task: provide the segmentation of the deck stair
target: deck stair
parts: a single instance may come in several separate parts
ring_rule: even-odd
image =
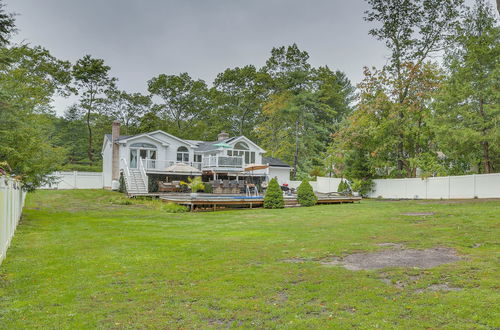
[[[130,194],[146,194],[148,193],[148,189],[147,182],[146,183],[139,169],[130,169],[130,176],[126,179],[127,193]]]

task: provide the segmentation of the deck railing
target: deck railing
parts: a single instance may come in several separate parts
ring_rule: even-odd
[[[143,164],[143,168],[144,167],[146,171],[162,171],[171,166],[177,163],[182,163],[178,161],[163,160],[149,159],[144,159],[142,160]],[[202,169],[202,163],[200,162],[182,162],[184,163],[200,170]]]
[[[241,157],[218,156],[209,156],[203,158],[203,168],[242,168],[243,166],[243,158]]]

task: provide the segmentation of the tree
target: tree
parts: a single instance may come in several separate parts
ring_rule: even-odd
[[[241,68],[227,69],[218,75],[214,82],[214,103],[217,109],[218,117],[228,124],[227,131],[236,135],[245,135],[250,136],[259,119],[259,114],[263,102],[265,98],[265,90],[263,83],[265,78],[263,73],[259,73],[253,65],[248,65]]]
[[[12,34],[16,31],[14,14],[10,13],[6,13],[4,9],[5,6],[1,0],[0,3],[0,47],[5,47],[9,42],[9,40]]]
[[[82,109],[75,105],[72,105],[66,110],[63,117],[59,118],[55,121],[55,127],[57,132],[55,140],[55,145],[63,147],[67,150],[67,155],[66,162],[72,164],[86,158],[87,128],[83,119],[84,115]]]
[[[108,94],[107,102],[106,106],[107,110],[107,115],[122,122],[124,126],[123,134],[129,134],[137,132],[137,128],[141,117],[145,115],[151,108],[152,104],[151,97],[143,95],[139,93],[128,93],[124,91],[114,90],[110,90]]]
[[[495,20],[493,9],[483,0],[477,0],[474,8],[468,10],[461,25],[455,32],[455,45],[447,50],[446,65],[449,75],[437,97],[435,127],[438,134],[440,146],[448,162],[448,166],[455,167],[465,163],[469,165],[465,170],[472,170],[471,165],[480,164],[481,172],[486,173],[491,173],[500,168],[500,92],[497,85],[500,80],[500,29]]]
[[[92,115],[101,110],[105,100],[105,93],[114,88],[116,80],[117,79],[109,76],[110,67],[104,64],[104,60],[93,58],[89,55],[85,55],[82,59],[79,59],[73,66],[72,73],[75,83],[76,92],[80,94],[79,106],[86,111],[86,119],[88,134],[88,141],[87,154],[91,165],[94,160],[93,138],[92,131]]]
[[[314,192],[312,187],[308,181],[307,180],[303,180],[299,186],[297,190],[297,199],[300,205],[308,207],[309,206],[314,206],[317,202],[317,197]]]
[[[172,122],[174,126],[169,132],[182,137],[187,137],[191,135],[194,124],[197,120],[205,115],[208,107],[208,92],[206,84],[203,80],[193,80],[186,72],[179,75],[169,75],[161,74],[148,81],[148,91],[154,96],[160,97],[164,104],[161,104],[157,113],[163,120]]]
[[[447,35],[452,31],[457,22],[463,0],[366,0],[372,8],[366,12],[365,21],[381,23],[378,27],[373,28],[368,32],[376,38],[385,42],[391,53],[389,64],[384,69],[391,77],[392,89],[396,92],[392,101],[400,103],[398,117],[401,122],[405,121],[405,101],[409,95],[409,91],[415,78],[414,70],[418,70],[431,54],[444,48],[448,43]],[[397,155],[397,168],[402,176],[403,175],[405,159],[405,151],[404,146],[405,132],[400,130],[396,149]]]
[[[278,181],[274,178],[270,180],[270,181],[264,197],[264,208],[273,209],[280,208],[284,208],[284,202],[283,193],[279,185]]]
[[[395,77],[385,70],[377,70],[371,71],[365,68],[365,79],[359,84],[360,98],[357,109],[347,120],[348,124],[343,126],[334,136],[336,142],[335,153],[340,154],[345,167],[350,171],[356,170],[355,178],[370,178],[374,175],[383,176],[400,176],[415,177],[417,168],[424,163],[423,159],[428,160],[430,155],[437,159],[437,155],[434,143],[434,134],[429,124],[432,116],[431,106],[433,93],[439,88],[442,78],[441,72],[435,64],[425,63],[416,68],[413,64],[408,63],[403,69],[412,74],[411,83],[406,91],[407,95],[404,102],[400,103],[395,96],[400,92],[394,85]],[[362,169],[367,171],[366,175],[358,172]],[[403,154],[400,153],[402,145]]]
[[[69,68],[69,63],[55,58],[46,50],[41,47],[29,47],[25,45],[7,48],[9,33],[15,30],[12,15],[4,13],[0,2],[0,60],[0,90],[0,162],[8,164],[12,174],[22,181],[24,189],[31,190],[49,181],[49,174],[58,168],[61,163],[65,150],[52,144],[52,138],[55,133],[53,124],[54,118],[50,104],[53,95],[57,93],[63,96],[70,79]]]

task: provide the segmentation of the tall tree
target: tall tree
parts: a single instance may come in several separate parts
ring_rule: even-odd
[[[128,93],[124,91],[116,90],[111,90],[108,94],[106,108],[106,112],[109,116],[122,122],[124,126],[124,134],[136,133],[141,117],[151,110],[152,102],[150,97],[139,93]]]
[[[241,68],[227,69],[218,75],[214,82],[214,89],[213,98],[216,109],[217,117],[227,123],[229,133],[249,136],[253,134],[253,129],[258,121],[261,107],[266,95],[264,86],[265,76],[257,71],[253,65],[248,65]]]
[[[86,114],[86,119],[88,134],[88,141],[87,154],[91,165],[94,160],[94,155],[92,129],[92,114],[98,111],[104,102],[106,92],[115,87],[116,78],[109,76],[110,67],[104,64],[104,60],[93,58],[89,55],[85,55],[83,58],[78,60],[73,66],[72,73],[75,83],[76,90],[80,97],[79,106],[85,110]]]
[[[435,126],[439,136],[440,145],[448,159],[454,164],[466,163],[475,165],[480,163],[482,173],[489,173],[500,169],[500,96],[499,86],[500,78],[500,29],[495,19],[494,9],[483,0],[477,0],[474,8],[468,10],[460,27],[456,29],[454,46],[447,49],[446,66],[449,72],[449,76],[437,98],[436,107],[437,116]]]
[[[208,90],[206,84],[203,80],[193,80],[186,72],[179,75],[169,75],[161,74],[148,81],[148,90],[152,95],[160,98],[163,102],[160,106],[158,113],[165,122],[172,122],[174,126],[170,129],[170,133],[176,134],[182,137],[187,137],[191,134],[188,130],[190,127],[189,123],[193,124],[196,120],[205,115],[208,107]]]
[[[401,122],[405,121],[405,109],[404,105],[415,76],[413,70],[417,70],[428,58],[430,54],[442,50],[447,44],[447,35],[451,33],[457,22],[463,0],[366,0],[372,9],[366,12],[365,20],[380,24],[368,32],[373,36],[384,42],[391,52],[390,59],[384,70],[392,76],[393,88],[396,92],[393,101],[400,103],[398,117]],[[399,130],[399,141],[397,145],[397,168],[403,176],[405,157],[404,141],[406,132]]]
[[[0,47],[5,47],[9,42],[9,40],[12,34],[16,31],[14,14],[5,12],[4,5],[3,1],[0,1]]]
[[[348,124],[335,134],[335,142],[338,147],[336,151],[351,160],[358,163],[364,159],[373,168],[368,172],[377,173],[381,176],[400,176],[415,177],[417,168],[427,164],[429,156],[437,157],[434,148],[434,136],[429,124],[432,113],[431,105],[433,93],[439,88],[442,77],[440,70],[435,64],[425,63],[416,68],[409,63],[404,71],[412,72],[412,83],[408,88],[404,104],[400,104],[396,97],[399,90],[392,88],[395,83],[391,74],[384,70],[377,70],[371,71],[365,68],[365,79],[359,84],[360,98],[357,108],[348,119]],[[397,165],[400,159],[399,147],[401,143],[404,149],[404,157],[402,161],[402,170]],[[354,165],[345,159],[344,163],[347,168]],[[405,113],[402,118],[399,113]]]
[[[7,48],[9,35],[15,29],[13,15],[3,12],[3,4],[0,3],[0,60],[0,105],[0,161],[8,163],[13,173],[24,182],[24,188],[30,190],[48,181],[48,174],[57,169],[64,155],[64,150],[53,145],[51,139],[55,131],[53,125],[54,118],[50,104],[53,95],[57,93],[63,95],[70,78],[69,70],[70,64],[55,58],[46,50],[40,47],[19,46]]]

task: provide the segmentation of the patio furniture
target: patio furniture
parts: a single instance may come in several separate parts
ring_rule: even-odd
[[[158,191],[161,192],[178,192],[182,190],[182,188],[179,181],[166,182],[158,181]]]

